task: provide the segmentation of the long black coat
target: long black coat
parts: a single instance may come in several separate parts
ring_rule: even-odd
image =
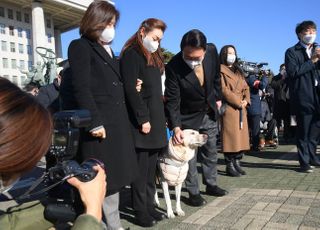
[[[297,115],[313,114],[318,109],[318,94],[317,89],[315,85],[315,80],[317,79],[319,88],[320,80],[319,78],[320,74],[319,70],[320,68],[320,62],[314,64],[308,56],[304,47],[299,42],[294,46],[288,49],[285,54],[285,63],[289,86],[290,98],[290,107],[293,113]]]
[[[161,74],[159,68],[148,66],[145,58],[136,48],[131,47],[123,54],[120,60],[120,68],[126,94],[128,109],[135,141],[135,148],[156,149],[164,147],[167,143],[166,134],[166,123],[165,119],[162,92]],[[149,121],[151,125],[151,131],[147,134],[143,134],[140,130],[141,125]],[[141,93],[136,91],[136,82],[139,77],[143,81]]]
[[[75,102],[74,107],[69,109],[86,109],[90,111],[92,116],[92,121],[91,126],[82,133],[79,159],[82,160],[93,157],[104,161],[107,176],[108,192],[111,193],[118,190],[122,187],[131,183],[135,178],[137,174],[137,165],[132,135],[130,131],[130,127],[128,115],[125,102],[124,90],[119,71],[119,61],[115,58],[111,58],[102,46],[85,38],[81,38],[71,42],[68,50],[68,54],[71,70],[71,77],[69,76],[71,82],[63,83],[70,86],[73,93]],[[90,135],[89,130],[102,125],[106,130],[107,138],[101,140]],[[70,105],[73,103],[64,102],[64,104]],[[62,95],[68,95],[68,93],[62,92]],[[61,90],[67,88],[62,85]],[[63,100],[67,100],[72,98],[63,98]]]
[[[213,118],[216,119],[217,115],[216,101],[221,100],[222,96],[221,87],[220,64],[216,47],[212,44],[208,44],[203,62],[205,84],[202,88],[197,77],[194,72],[185,62],[182,57],[182,52],[180,52],[174,56],[170,62],[166,66],[165,94],[166,102],[166,109],[169,122],[171,128],[177,127],[190,128],[198,130],[202,122],[204,116],[207,112],[209,106],[212,111],[211,113]]]

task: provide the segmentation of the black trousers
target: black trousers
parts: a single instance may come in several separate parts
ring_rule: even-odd
[[[154,208],[155,182],[155,175],[156,167],[158,156],[161,151],[160,149],[136,149],[137,158],[138,162],[139,174],[138,178],[132,183],[132,192],[133,208],[137,215],[147,215],[149,210],[155,209]]]
[[[319,138],[319,131],[320,133],[319,124],[319,118],[317,115],[311,114],[307,114],[309,115],[300,115],[296,116],[297,120],[297,145],[299,161],[301,167],[305,167],[309,166],[309,164],[315,161],[317,162],[319,161],[317,157],[316,156],[316,150]]]
[[[256,115],[249,115],[248,117],[248,121],[249,127],[251,131],[251,137],[252,145],[253,149],[259,148],[258,147],[259,143],[260,127],[260,114]]]

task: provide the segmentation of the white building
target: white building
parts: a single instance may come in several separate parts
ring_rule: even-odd
[[[19,70],[27,71],[38,62],[42,60],[41,56],[36,53],[35,48],[40,47],[50,48],[55,52],[57,56],[62,58],[61,37],[61,33],[78,27],[84,12],[92,0],[0,0],[0,75],[7,78],[16,84],[20,86],[22,82],[26,79],[26,75]]]

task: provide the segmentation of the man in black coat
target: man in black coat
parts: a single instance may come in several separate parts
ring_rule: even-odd
[[[202,158],[203,181],[207,185],[206,192],[211,195],[220,196],[226,195],[228,192],[222,189],[217,186],[217,159],[216,136],[218,131],[216,122],[217,114],[217,110],[221,105],[221,98],[220,65],[216,47],[212,44],[207,44],[205,35],[200,30],[191,30],[183,36],[180,47],[182,51],[175,55],[166,67],[165,95],[166,103],[166,108],[169,124],[174,131],[173,143],[178,144],[183,142],[183,129],[192,129],[199,130],[208,135],[208,142],[202,147],[198,151]],[[189,193],[189,203],[194,206],[200,206],[205,204],[206,202],[200,195],[197,170],[197,155],[189,163],[189,169],[186,181],[186,187]]]
[[[302,172],[312,172],[312,165],[320,166],[320,162],[316,155],[316,149],[319,130],[315,124],[319,119],[319,101],[318,90],[320,82],[319,76],[320,62],[320,49],[315,47],[316,27],[315,22],[309,21],[304,21],[296,26],[296,31],[299,41],[297,44],[287,50],[285,54],[285,64],[288,77],[290,96],[290,100],[292,112],[296,115],[297,121],[297,146],[300,165]]]
[[[287,143],[289,137],[293,135],[288,132],[292,132],[290,129],[290,114],[289,89],[288,80],[285,67],[285,64],[281,64],[280,67],[280,73],[272,78],[271,86],[274,90],[274,118],[276,119],[277,123],[278,130],[279,130],[281,125],[281,121],[282,119],[284,124],[283,137]]]

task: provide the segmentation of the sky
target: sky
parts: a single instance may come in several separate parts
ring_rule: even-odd
[[[116,28],[116,35],[112,45],[113,50],[117,52],[121,51],[123,45],[138,29],[142,21],[151,17],[158,18],[164,21],[167,25],[167,29],[161,42],[162,47],[174,53],[178,53],[181,39],[186,32],[192,29],[199,29],[206,35],[208,42],[212,42],[217,46],[218,52],[224,45],[231,44],[235,46],[239,57],[243,60],[255,62],[268,62],[271,69],[277,74],[279,70],[279,66],[284,62],[284,54],[286,49],[294,45],[298,42],[295,32],[295,28],[297,24],[305,20],[312,20],[320,27],[320,0],[309,0],[305,1],[297,0],[223,0],[160,0],[156,1],[148,0],[114,0],[116,8],[120,11],[120,19]],[[79,38],[79,30],[76,29],[62,34],[62,41],[63,57],[67,59],[67,52],[68,46],[72,40]],[[316,40],[320,44],[320,33]]]

